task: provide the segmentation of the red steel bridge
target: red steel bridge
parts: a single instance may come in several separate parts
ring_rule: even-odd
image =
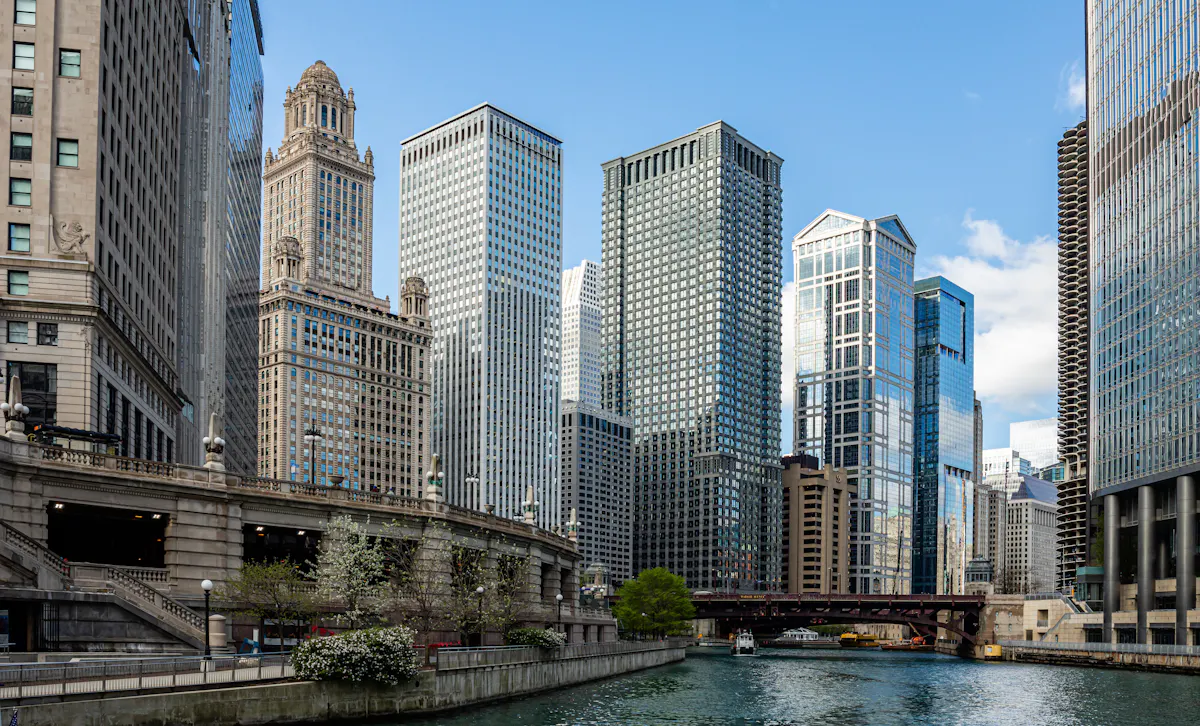
[[[985,597],[972,595],[893,595],[819,594],[699,594],[692,596],[697,618],[716,619],[722,631],[748,628],[757,633],[775,633],[801,626],[832,624],[883,623],[909,625],[924,633],[932,634],[940,627],[958,635],[963,646],[975,646]]]

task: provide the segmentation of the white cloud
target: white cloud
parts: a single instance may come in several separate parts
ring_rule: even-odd
[[[978,101],[982,98],[981,94],[975,91],[968,90],[964,90],[963,94],[965,99],[972,101]]]
[[[1056,110],[1084,113],[1086,104],[1086,79],[1078,60],[1068,66],[1064,65],[1060,72],[1059,87],[1059,94],[1055,104]]]
[[[1046,396],[1056,393],[1057,339],[1057,246],[1053,238],[1043,236],[1028,242],[1020,242],[1005,235],[1000,225],[994,220],[975,219],[968,210],[962,223],[968,234],[964,241],[966,255],[932,257],[929,266],[929,274],[942,275],[975,295],[975,385],[980,398],[1014,412],[1041,412]]]

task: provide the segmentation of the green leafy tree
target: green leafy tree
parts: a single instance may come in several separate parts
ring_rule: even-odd
[[[310,592],[311,587],[293,562],[285,560],[269,562],[244,562],[239,570],[217,594],[218,600],[227,604],[234,613],[249,616],[258,620],[265,640],[267,631],[266,620],[273,620],[277,624],[281,646],[283,642],[285,623],[306,622],[314,615],[315,609]]]
[[[623,628],[635,632],[657,635],[674,635],[688,633],[690,621],[696,615],[690,593],[683,578],[673,574],[664,568],[653,568],[641,572],[635,579],[626,581],[618,591],[619,600],[613,609]]]
[[[343,605],[342,611],[336,616],[339,622],[346,622],[351,630],[360,626],[363,622],[377,617],[385,606],[389,589],[386,577],[386,559],[383,543],[368,534],[367,526],[356,522],[346,515],[330,519],[322,536],[316,563],[310,577],[316,581],[319,596],[330,602],[337,602]]]

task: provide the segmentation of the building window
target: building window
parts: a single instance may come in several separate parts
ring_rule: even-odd
[[[57,165],[64,167],[78,167],[78,140],[58,139],[57,144]]]
[[[30,252],[30,224],[9,223],[8,228],[8,251]]]
[[[32,115],[33,107],[33,89],[27,88],[14,87],[12,90],[12,96],[11,113],[14,115],[20,115],[27,116]]]
[[[41,345],[58,346],[58,323],[37,323],[37,344]]]
[[[24,296],[28,295],[29,289],[29,273],[26,271],[20,271],[10,270],[8,273],[8,294],[18,296]]]
[[[327,127],[328,115],[327,106],[322,105],[321,110],[321,127]]]
[[[10,386],[14,376],[19,376],[21,381],[22,401],[31,410],[25,421],[29,430],[38,425],[52,425],[56,423],[57,394],[57,364],[8,361],[8,374],[6,386]]]
[[[16,0],[15,5],[15,23],[22,25],[31,25],[35,24],[36,12],[36,0]]]
[[[14,51],[13,66],[14,70],[34,70],[34,44],[18,42],[14,44]]]
[[[72,50],[60,50],[59,57],[59,76],[78,78],[81,76],[81,55],[80,51]]]
[[[9,204],[19,206],[31,206],[31,179],[10,178],[10,193]]]
[[[7,343],[28,344],[28,323],[24,321],[7,321]]]
[[[10,157],[11,160],[20,161],[31,161],[32,155],[32,134],[29,133],[11,132]]]

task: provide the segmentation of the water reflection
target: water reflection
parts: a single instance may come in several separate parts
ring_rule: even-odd
[[[1153,724],[1195,723],[1200,709],[1200,682],[1195,677],[1059,667],[964,661],[947,656],[871,651],[766,651],[758,658],[733,658],[720,653],[691,651],[686,662],[595,683],[442,716],[403,720],[405,726],[795,726],[802,724],[909,726],[915,724],[995,724],[1001,726],[1031,726],[1036,724],[1149,726]]]

